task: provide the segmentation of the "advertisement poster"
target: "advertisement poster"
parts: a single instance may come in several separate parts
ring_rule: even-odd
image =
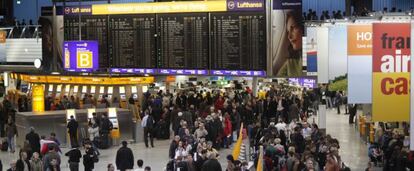
[[[348,25],[347,32],[348,42],[347,48],[348,52],[348,103],[352,104],[356,103],[363,104],[370,104],[372,101],[372,24],[367,24],[365,25]]]
[[[5,49],[6,43],[6,38],[7,32],[5,31],[0,31],[0,62],[6,62],[6,47]]]
[[[42,29],[42,53],[43,63],[42,63],[44,72],[45,71],[57,71],[62,69],[62,57],[61,59],[62,54],[63,34],[64,36],[63,29],[63,17],[64,16],[60,15],[56,17],[55,27],[53,24],[53,17],[51,16],[43,16],[39,18],[39,24],[41,25]],[[52,50],[56,49],[56,55],[55,57]],[[53,36],[53,33],[55,29],[55,31],[57,36]]]
[[[44,99],[44,85],[40,85],[36,84],[32,86],[32,111],[35,112],[43,112],[45,110],[44,107],[45,106]]]
[[[306,30],[306,61],[307,75],[309,76],[318,74],[317,73],[317,28],[315,27],[308,27]]]
[[[410,63],[411,53],[410,49],[411,25],[408,23],[375,23],[373,26],[373,65],[372,70],[373,74],[372,87],[372,103],[373,107],[372,118],[373,121],[389,122],[405,121],[409,121],[410,105],[410,91],[409,87],[410,79]]]
[[[302,4],[301,0],[282,0],[280,1],[272,1],[271,22],[269,30],[271,31],[270,37],[271,45],[271,51],[268,55],[268,62],[267,72],[269,76],[291,77],[295,77],[304,75],[302,57],[302,40],[304,29],[302,14]]]
[[[336,24],[329,27],[329,48],[328,52],[329,58],[329,80],[335,80],[336,77],[345,76],[347,73],[347,57],[348,59],[347,52],[347,25],[340,24]]]

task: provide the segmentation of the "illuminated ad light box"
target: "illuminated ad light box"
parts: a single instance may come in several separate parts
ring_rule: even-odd
[[[87,86],[83,86],[82,89],[82,93],[86,93],[87,91]]]
[[[119,125],[117,117],[117,109],[115,108],[108,108],[108,117],[110,121],[111,121],[113,125],[113,129],[115,129],[111,132],[111,136],[115,138],[119,138],[120,136]]]
[[[45,104],[44,99],[44,86],[42,85],[33,85],[32,100],[32,111],[35,112],[42,112],[46,109],[44,109]]]
[[[96,111],[96,109],[94,108],[89,108],[87,109],[87,113],[88,119],[94,118],[93,117],[93,113],[97,112]]]
[[[71,121],[70,120],[70,116],[73,116],[76,120],[76,114],[75,109],[68,109],[66,110],[66,114],[67,122]]]
[[[93,71],[99,68],[99,63],[98,42],[96,41],[65,41],[63,44],[63,63],[64,69],[67,71],[82,72],[88,72]]]

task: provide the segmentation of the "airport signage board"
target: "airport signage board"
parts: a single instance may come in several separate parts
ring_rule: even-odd
[[[151,69],[135,68],[111,68],[111,72],[114,73],[124,73],[141,74],[155,74],[156,70],[157,69]]]
[[[80,15],[78,14],[85,15],[92,15],[92,6],[90,5],[82,5],[79,9],[79,6],[67,6],[65,7],[63,13],[64,11],[64,15]]]
[[[410,65],[411,51],[410,49],[411,27],[410,23],[373,23],[373,46],[372,71],[373,75],[372,80],[372,120],[376,122],[392,122],[409,121],[410,105],[410,91],[409,87],[410,81]]]
[[[301,11],[302,7],[302,0],[278,0],[273,3],[273,9],[277,9],[281,10],[288,9],[300,9]]]
[[[166,2],[142,3],[133,3],[111,4],[96,4],[92,5],[92,15],[128,14],[139,14],[162,13],[174,13],[215,12],[238,11],[263,11],[265,8],[265,4],[263,0],[229,0],[225,1],[221,0],[222,1],[188,1]]]
[[[261,77],[266,75],[265,71],[254,71],[236,70],[211,70],[210,73],[211,75],[224,76],[257,76]]]
[[[316,88],[317,86],[316,79],[306,78],[289,78],[288,81],[290,84],[299,85],[305,87],[312,88]]]
[[[45,110],[44,107],[45,106],[44,103],[44,85],[38,84],[34,84],[32,88],[32,111],[35,112],[43,112]]]
[[[158,73],[160,74],[175,75],[208,75],[208,70],[204,70],[188,69],[159,69]]]
[[[99,59],[98,46],[98,42],[96,41],[65,41],[63,44],[63,65],[65,70],[68,71],[83,72],[87,72],[95,70],[99,68],[99,62],[98,64]]]
[[[372,24],[352,24],[347,26],[347,46],[348,64],[347,68],[348,72],[348,103],[368,104],[372,103]]]
[[[262,11],[265,9],[265,5],[263,0],[227,0],[227,11]]]

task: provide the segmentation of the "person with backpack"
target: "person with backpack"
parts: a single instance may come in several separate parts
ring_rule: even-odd
[[[144,129],[144,139],[145,145],[148,149],[148,136],[150,137],[151,147],[154,147],[153,142],[153,130],[155,121],[154,120],[152,116],[150,115],[148,110],[146,110],[145,113],[145,115],[141,123],[141,125]]]
[[[126,141],[122,141],[122,147],[117,151],[116,160],[116,165],[119,170],[124,171],[128,170],[132,170],[134,165],[134,156],[132,150],[129,148],[127,146],[128,143]]]
[[[70,117],[70,120],[67,125],[68,131],[70,138],[70,143],[72,148],[77,147],[78,147],[78,135],[77,137],[78,129],[78,123],[72,114]]]
[[[102,119],[100,125],[100,129],[99,134],[100,132],[101,141],[100,148],[107,149],[105,148],[109,148],[110,144],[109,143],[109,135],[112,129],[113,129],[113,125],[111,121],[109,120],[107,112],[102,115]]]
[[[68,162],[69,164],[70,171],[79,171],[79,165],[80,159],[82,156],[81,152],[78,148],[77,146],[73,147],[72,148],[72,149],[66,153],[65,152],[65,156],[68,156],[69,158]]]

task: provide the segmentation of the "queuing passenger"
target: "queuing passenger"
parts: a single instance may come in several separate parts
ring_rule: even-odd
[[[134,156],[132,150],[129,148],[127,146],[128,143],[126,141],[122,141],[122,147],[117,151],[116,158],[116,165],[118,170],[124,171],[128,170],[133,169],[134,163]]]
[[[144,171],[143,165],[144,163],[142,159],[138,159],[140,160],[137,160],[137,164],[138,168],[133,171]]]
[[[41,153],[40,152],[40,138],[39,136],[35,131],[34,127],[30,127],[30,132],[28,134],[27,133],[25,138],[29,143],[33,152]]]
[[[151,148],[152,147],[154,147],[153,140],[153,130],[155,121],[154,120],[152,116],[150,115],[148,109],[147,111],[146,109],[144,118],[142,120],[141,125],[144,129],[144,139],[145,145],[148,149],[148,137],[150,137]]]
[[[115,166],[112,164],[108,164],[107,167],[107,171],[115,171]]]
[[[99,132],[102,144],[100,144],[100,148],[105,148],[103,149],[109,148],[110,144],[109,141],[109,135],[113,128],[113,125],[111,121],[109,120],[107,112],[106,114],[105,112],[102,116],[100,128],[100,130]]]
[[[70,120],[67,125],[70,141],[70,143],[72,147],[72,148],[80,146],[78,144],[78,123],[75,119],[73,115],[71,115],[70,118]]]
[[[213,171],[211,170],[218,171],[222,171],[221,165],[220,164],[216,158],[216,154],[212,153],[208,154],[209,158],[202,166],[202,167],[201,171]]]
[[[14,160],[12,160],[10,164],[10,168],[6,171],[17,171],[16,168],[16,161]]]
[[[70,171],[79,171],[79,165],[80,159],[82,156],[81,152],[78,148],[78,146],[73,146],[71,150],[66,153],[64,153],[66,154],[64,155],[69,157],[68,164],[69,162],[69,167]]]
[[[21,151],[19,154],[19,160],[17,160],[16,165],[16,170],[21,171],[19,170],[23,171],[27,171],[26,170],[30,171],[30,163],[26,152],[25,151]]]
[[[10,152],[13,153],[15,152],[15,137],[19,135],[18,134],[17,128],[14,122],[11,117],[9,117],[7,125],[6,124],[6,129],[7,141],[9,145]]]
[[[46,171],[51,168],[58,167],[59,169],[61,161],[60,155],[57,152],[56,145],[54,144],[50,144],[48,147],[48,152],[44,155],[43,160],[43,169]],[[53,166],[54,165],[56,166]]]
[[[32,157],[30,161],[30,170],[33,171],[43,171],[43,163],[41,159],[40,158],[40,154],[38,152],[34,152]]]
[[[94,168],[94,163],[98,162],[98,157],[96,153],[92,147],[92,144],[90,142],[86,142],[88,143],[85,143],[85,154],[83,156],[83,162],[85,170],[86,171],[92,171]]]
[[[151,167],[147,166],[146,166],[144,170],[145,171],[151,171]]]
[[[60,142],[57,138],[55,133],[53,132],[51,133],[50,134],[49,140],[50,140],[56,143],[57,146],[59,147],[61,143]]]
[[[22,152],[26,152],[27,158],[28,159],[30,159],[31,158],[33,154],[33,150],[32,150],[30,145],[28,141],[26,139],[23,144],[23,147],[21,148],[19,153]]]

